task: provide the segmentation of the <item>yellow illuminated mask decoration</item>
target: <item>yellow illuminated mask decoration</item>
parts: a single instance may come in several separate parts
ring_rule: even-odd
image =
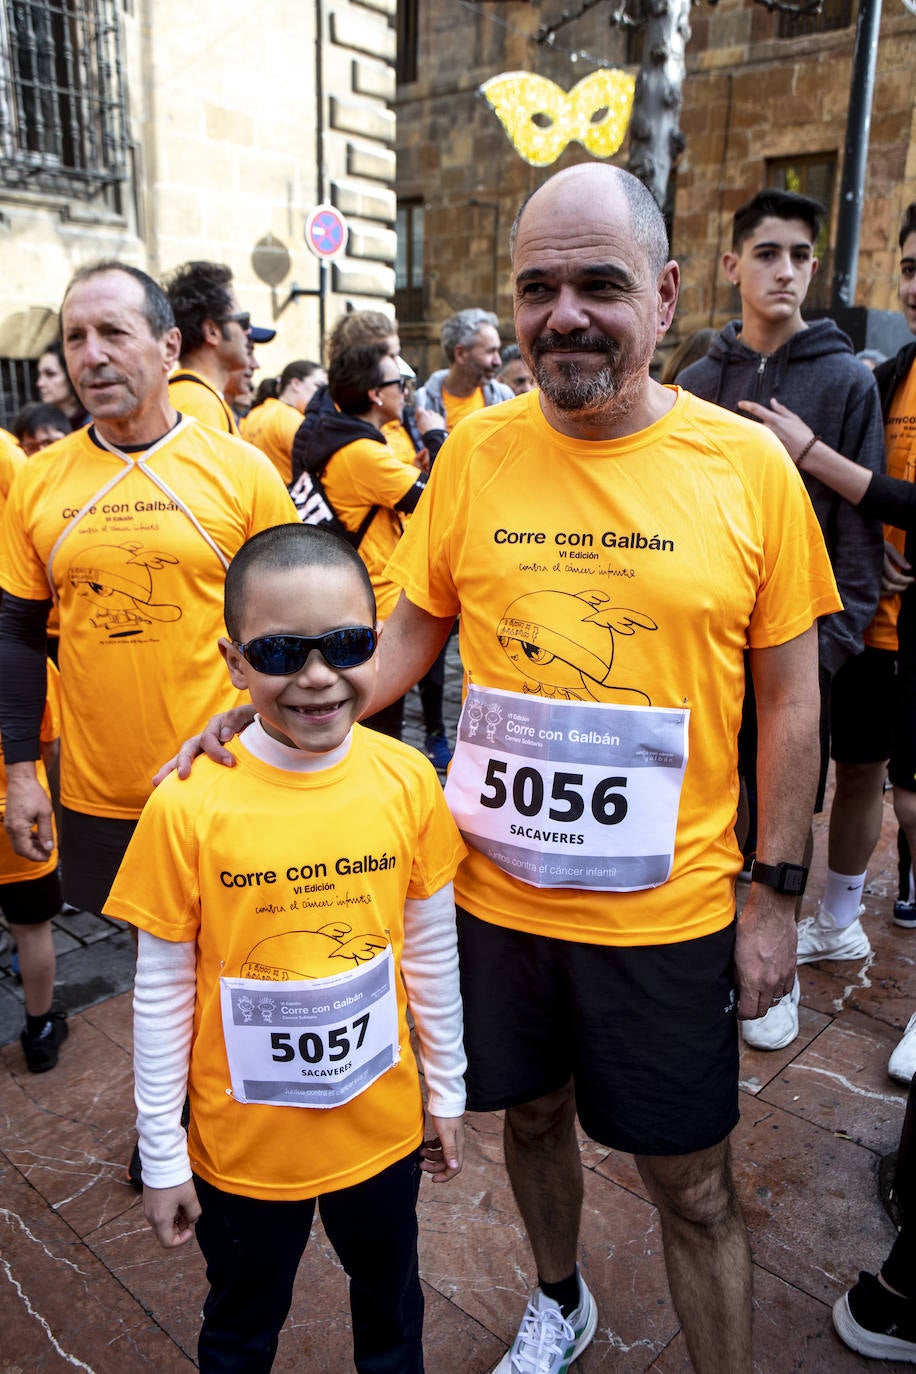
[[[634,96],[635,78],[620,70],[602,69],[593,72],[578,82],[568,93],[549,79],[529,72],[509,72],[491,78],[479,88],[501,122],[515,150],[533,166],[545,167],[556,161],[571,140],[576,140],[597,158],[608,158],[619,149],[626,133]]]

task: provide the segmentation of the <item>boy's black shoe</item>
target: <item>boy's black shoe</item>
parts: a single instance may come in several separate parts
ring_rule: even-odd
[[[125,1180],[138,1191],[142,1190],[143,1186],[141,1156],[140,1157],[139,1141],[134,1146],[129,1162],[125,1170]]]
[[[840,1337],[850,1348],[867,1357],[916,1364],[916,1301],[908,1300],[888,1291],[874,1275],[860,1271],[858,1283],[834,1304],[833,1323]]]
[[[25,1027],[20,1034],[20,1039],[25,1055],[28,1068],[32,1073],[46,1072],[54,1067],[58,1061],[60,1047],[68,1035],[69,1030],[65,1013],[53,1010],[38,1035],[30,1035]]]

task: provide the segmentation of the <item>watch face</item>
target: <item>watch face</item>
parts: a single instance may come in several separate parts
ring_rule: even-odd
[[[804,868],[793,866],[786,866],[783,874],[782,889],[785,893],[793,895],[801,895],[804,891],[807,874]]]

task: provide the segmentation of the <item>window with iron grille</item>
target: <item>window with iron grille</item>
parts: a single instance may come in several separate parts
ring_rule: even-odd
[[[36,399],[37,359],[0,358],[0,427],[9,430],[14,418],[25,405]]]
[[[128,132],[121,63],[121,46],[117,0],[0,0],[0,180],[5,186],[89,198],[126,177]]]
[[[403,200],[398,204],[396,225],[397,237],[395,308],[399,321],[414,322],[423,320],[424,246],[424,206],[421,200]]]

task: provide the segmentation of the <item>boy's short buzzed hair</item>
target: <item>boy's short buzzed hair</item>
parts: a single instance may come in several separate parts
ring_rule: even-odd
[[[739,252],[744,242],[765,218],[773,217],[784,220],[801,220],[809,230],[812,246],[817,239],[826,214],[824,206],[816,200],[796,193],[775,188],[764,188],[736,211],[733,218],[732,251]]]
[[[369,623],[374,625],[376,617],[375,595],[366,567],[357,551],[349,542],[333,532],[311,525],[290,523],[269,528],[254,535],[236,552],[227,571],[224,592],[224,616],[228,635],[235,643],[239,640],[247,600],[246,591],[249,574],[254,570],[283,572],[312,567],[350,569],[357,575],[365,591],[370,618]]]
[[[916,200],[907,206],[904,212],[899,234],[899,247],[902,250],[907,239],[911,234],[916,233]]]

